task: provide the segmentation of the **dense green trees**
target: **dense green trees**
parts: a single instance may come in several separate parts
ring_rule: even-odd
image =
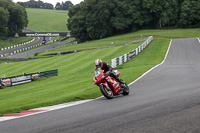
[[[59,3],[58,1],[55,7],[56,10],[67,10],[72,7],[75,6],[70,2],[72,1],[67,1],[64,3],[65,2]]]
[[[52,9],[54,8],[52,4],[48,3],[44,3],[44,2],[40,0],[36,1],[34,0],[30,0],[27,2],[16,2],[21,5],[22,5],[26,8],[37,8],[48,9]],[[58,1],[55,7],[56,10],[67,10],[72,7],[75,6],[70,2],[72,1],[67,1],[65,2],[60,3]]]
[[[186,0],[181,4],[181,8],[180,11],[181,9],[180,18],[180,23],[179,21],[180,26],[185,27],[191,27],[195,26],[196,27],[200,27],[200,0]]]
[[[5,36],[9,33],[14,32],[22,32],[22,29],[27,26],[28,22],[27,15],[25,8],[22,6],[14,3],[10,0],[0,0],[0,37]]]
[[[53,5],[49,3],[44,3],[44,2],[40,0],[36,1],[35,0],[31,0],[27,2],[16,2],[20,5],[22,5],[26,8],[36,8],[49,9],[53,9]]]
[[[85,0],[85,2],[81,2],[83,3],[77,5],[72,8],[69,9],[69,15],[70,19],[68,21],[69,24],[68,25],[69,30],[71,30],[72,34],[80,41],[84,41],[88,39],[98,39],[112,34],[113,33],[112,28],[113,30],[112,24],[110,19],[112,16],[111,12],[110,11],[114,9],[115,5],[111,2],[114,0]],[[98,3],[100,4],[95,4]]]
[[[143,0],[143,7],[147,8],[150,12],[153,17],[153,19],[156,25],[159,25],[159,27],[167,26],[171,26],[176,25],[177,20],[178,16],[178,1],[176,0],[161,0],[163,1],[159,0]]]
[[[140,0],[125,0],[123,1],[117,0],[112,1],[115,3],[115,7],[113,11],[113,16],[111,17],[112,25],[118,30],[122,30],[129,29],[135,31],[139,27],[150,22],[151,18],[148,13],[147,10],[144,9],[142,5],[142,1]]]
[[[7,27],[9,16],[9,15],[8,11],[1,7],[0,8],[0,37],[3,36],[7,34]]]
[[[69,9],[68,29],[70,29],[73,35],[80,41],[84,41],[92,39],[96,39],[112,35],[118,33],[126,32],[130,31],[134,31],[141,28],[145,28],[178,27],[200,27],[200,0],[140,0],[85,0],[85,1]]]

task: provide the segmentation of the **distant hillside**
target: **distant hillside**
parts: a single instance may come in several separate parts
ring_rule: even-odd
[[[68,11],[57,10],[43,9],[26,8],[28,16],[28,22],[29,20],[28,27],[30,29],[32,29],[41,32],[67,32],[69,31],[66,25],[67,24],[68,16]]]

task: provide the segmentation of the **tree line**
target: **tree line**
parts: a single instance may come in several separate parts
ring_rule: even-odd
[[[16,2],[21,5],[22,5],[26,8],[36,8],[49,9],[53,9],[55,8],[57,10],[67,10],[72,7],[75,6],[70,2],[72,1],[61,2],[63,3],[57,2],[57,3],[55,7],[51,4],[49,3],[44,3],[44,2],[40,0],[36,1],[35,0],[31,0],[27,2]]]
[[[200,27],[200,0],[140,0],[85,0],[85,1],[69,9],[69,14],[68,25],[67,23],[68,28],[75,37],[80,41],[84,41],[94,39],[98,39],[104,37],[110,36],[114,34],[124,33],[137,30],[143,28],[166,28],[170,27],[177,28],[183,28]]]
[[[26,8],[36,8],[49,9],[53,9],[53,5],[49,3],[44,3],[43,1],[37,0],[39,1],[31,0],[27,2],[17,2],[17,4],[19,4],[25,7]]]
[[[22,29],[25,27],[27,27],[28,21],[27,17],[27,13],[24,7],[20,5],[16,4],[10,0],[0,0],[0,38],[5,37],[7,34],[11,33],[15,33],[22,32]]]
[[[63,3],[57,2],[57,3],[55,7],[56,10],[67,10],[72,7],[75,6],[70,2],[72,1],[68,1],[64,2],[61,2]]]

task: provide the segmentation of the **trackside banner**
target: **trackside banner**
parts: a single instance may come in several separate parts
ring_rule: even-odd
[[[1,85],[0,83],[1,88],[6,87],[17,85],[26,83],[31,82],[35,79],[39,78],[39,74],[37,73],[32,73],[34,74],[21,75],[13,77],[4,78],[0,79]]]
[[[14,77],[1,78],[0,81],[0,89],[13,86],[17,85],[31,82],[38,79],[39,78],[49,77],[54,76],[58,76],[58,69],[53,69],[55,70],[49,70],[40,72],[30,73],[32,74],[27,74],[23,73],[23,75],[13,76]]]
[[[72,37],[71,33],[69,32],[30,32],[26,33],[10,33],[9,36],[12,37],[56,37],[60,36],[65,37]]]

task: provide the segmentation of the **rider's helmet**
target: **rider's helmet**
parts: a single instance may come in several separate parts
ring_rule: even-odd
[[[101,59],[97,59],[96,61],[95,59],[95,65],[97,68],[102,66],[103,63]]]

